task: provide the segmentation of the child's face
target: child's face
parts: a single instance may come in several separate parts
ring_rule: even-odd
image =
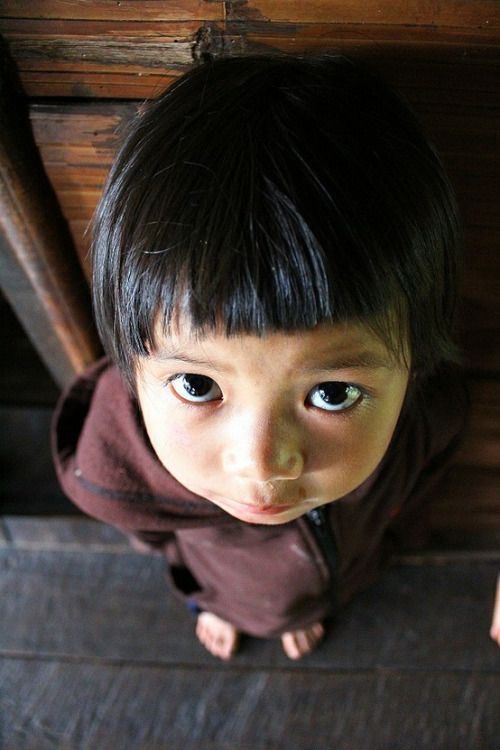
[[[297,518],[311,509],[340,498],[360,485],[375,469],[385,453],[398,420],[408,382],[408,369],[394,362],[379,339],[358,324],[325,324],[298,334],[274,333],[262,338],[250,334],[232,338],[216,334],[197,340],[186,327],[179,326],[179,333],[158,337],[158,345],[151,355],[139,360],[137,374],[138,397],[149,439],[163,466],[183,485],[242,521],[267,525],[282,524]]]

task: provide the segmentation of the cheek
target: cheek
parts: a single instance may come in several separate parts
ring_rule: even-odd
[[[329,434],[324,434],[321,440],[317,442],[318,448],[314,453],[314,468],[320,471],[325,478],[344,493],[353,489],[370,476],[384,456],[390,443],[398,419],[399,409],[381,408],[376,411],[367,411],[362,418],[348,421],[340,428]]]
[[[199,444],[199,441],[195,432],[177,424],[170,426],[168,433],[168,444],[171,449],[175,451],[183,451],[188,452],[188,455],[195,456],[194,452]]]
[[[160,456],[162,460],[170,456],[178,454],[190,454],[193,448],[193,439],[189,432],[180,428],[169,420],[168,415],[163,420],[160,415],[155,415],[154,419],[147,421],[146,426],[151,441],[156,451]]]
[[[184,478],[190,475],[194,475],[211,463],[210,459],[213,448],[213,443],[205,439],[202,431],[176,421],[170,412],[163,413],[157,411],[151,414],[144,414],[146,428],[151,443],[158,457],[165,468],[176,476],[181,472]]]
[[[208,431],[204,428],[203,420],[197,418],[196,412],[188,413],[178,408],[174,402],[166,398],[164,392],[155,384],[138,382],[138,398],[144,425],[152,447],[163,466],[177,478],[186,481],[191,477],[195,478],[201,472],[206,473],[210,467],[214,465],[214,457],[217,451],[213,430]]]
[[[376,457],[384,452],[385,440],[381,440],[380,431],[371,430],[370,426],[357,423],[357,425],[349,425],[340,430],[335,430],[334,434],[330,434],[327,439],[321,441],[320,447],[314,453],[314,460],[315,468],[320,468],[338,476],[346,474],[372,464]]]

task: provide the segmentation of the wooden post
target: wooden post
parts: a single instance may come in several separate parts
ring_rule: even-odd
[[[5,43],[0,39],[0,284],[3,291],[42,359],[58,384],[63,387],[88,364],[98,357],[101,351],[97,335],[92,321],[89,290],[77,257],[69,230],[51,185],[46,175],[30,126],[27,102]]]

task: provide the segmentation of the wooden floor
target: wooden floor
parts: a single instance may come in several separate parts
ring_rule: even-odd
[[[227,665],[207,654],[193,637],[194,618],[166,589],[163,558],[131,552],[121,534],[88,519],[64,517],[3,516],[0,529],[0,618],[0,747],[4,750],[46,750],[56,748],[87,750],[329,750],[465,750],[496,749],[500,747],[500,651],[487,636],[500,555],[487,550],[431,552],[397,561],[378,584],[358,598],[330,627],[327,639],[317,652],[297,663],[286,659],[278,642],[245,638],[240,653]]]

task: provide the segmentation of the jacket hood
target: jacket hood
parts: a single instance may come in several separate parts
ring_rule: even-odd
[[[63,393],[55,411],[52,424],[52,449],[57,476],[65,493],[85,512],[104,521],[131,528],[148,529],[148,516],[151,516],[151,529],[159,530],[159,523],[164,531],[210,523],[229,523],[232,519],[222,510],[186,489],[161,465],[151,447],[141,419],[138,407],[116,368],[104,357],[90,367]]]

